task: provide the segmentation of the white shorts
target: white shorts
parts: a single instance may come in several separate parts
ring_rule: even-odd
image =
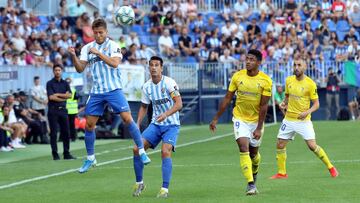
[[[289,121],[285,119],[283,119],[282,124],[281,124],[277,138],[288,140],[294,140],[295,136],[295,132],[296,133],[300,134],[303,138],[305,140],[310,140],[315,139],[315,134],[312,122],[310,120],[306,121]]]
[[[261,143],[262,138],[262,135],[260,138],[259,140],[254,139],[253,134],[254,130],[255,131],[258,124],[259,123],[248,123],[235,118],[232,119],[233,123],[234,131],[235,140],[236,140],[241,137],[245,137],[249,138],[249,142],[250,146],[255,147],[259,147]],[[264,133],[264,125],[261,131],[261,135]]]

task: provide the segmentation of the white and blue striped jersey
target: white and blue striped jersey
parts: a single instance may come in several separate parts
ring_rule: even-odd
[[[142,96],[141,103],[148,104],[152,103],[153,110],[152,119],[152,123],[159,125],[180,125],[179,112],[173,114],[160,123],[156,121],[156,117],[163,113],[172,108],[175,103],[171,97],[171,93],[175,91],[180,91],[175,81],[171,78],[163,75],[161,80],[158,84],[154,84],[151,79],[146,82],[143,86],[142,91]]]
[[[111,41],[108,37],[102,44],[98,44],[94,41],[87,44],[81,49],[80,60],[88,62],[88,66],[90,67],[93,81],[93,85],[90,93],[96,94],[100,94],[112,91],[118,89],[122,88],[121,80],[120,67],[114,68],[108,65],[97,56],[89,52],[90,48],[94,47],[101,52],[107,56],[112,57],[118,57],[122,58],[121,50],[118,44],[112,40]]]

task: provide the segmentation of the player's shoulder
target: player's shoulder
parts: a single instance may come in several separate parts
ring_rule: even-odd
[[[272,81],[270,76],[263,72],[264,71],[259,71],[259,76],[263,79],[270,82]]]
[[[92,47],[95,42],[95,41],[96,40],[92,41],[86,44],[81,48],[83,49],[89,49],[87,48]]]
[[[316,84],[314,80],[307,76],[305,76],[305,82],[310,85],[312,86],[316,86]]]
[[[234,73],[232,77],[234,79],[236,79],[242,76],[246,75],[247,71],[246,73],[246,69],[241,69],[243,70],[240,70]]]
[[[148,80],[143,84],[143,88],[146,88],[150,86],[152,82],[152,80],[150,79]]]
[[[174,79],[170,77],[166,76],[162,76],[164,77],[164,82],[167,83],[172,83],[170,84],[175,83],[176,83]]]
[[[290,76],[289,75],[286,79],[286,82],[291,82],[295,80],[296,80],[296,76],[294,75]]]

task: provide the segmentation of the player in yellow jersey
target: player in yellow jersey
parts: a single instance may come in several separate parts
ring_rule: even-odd
[[[314,152],[316,156],[320,158],[327,167],[332,177],[337,177],[339,174],[336,169],[331,163],[326,153],[321,147],[317,145],[315,138],[315,134],[311,120],[311,114],[319,108],[319,103],[316,84],[313,80],[305,75],[306,65],[305,61],[301,60],[294,61],[294,75],[290,76],[286,79],[285,92],[286,97],[280,105],[281,110],[287,110],[279,131],[277,143],[277,152],[276,156],[278,169],[278,173],[271,177],[271,179],[282,179],[288,177],[286,170],[286,146],[289,141],[294,139],[295,133],[299,134],[302,136],[310,150]],[[310,101],[313,103],[310,109]]]
[[[247,195],[254,195],[258,193],[255,183],[259,167],[260,159],[259,148],[264,130],[264,122],[267,112],[268,104],[271,94],[272,82],[269,76],[258,70],[262,60],[262,55],[260,51],[256,50],[250,50],[246,57],[246,69],[236,72],[232,77],[230,85],[217,113],[210,124],[210,130],[214,132],[219,118],[231,102],[232,98],[236,93],[236,104],[233,110],[233,124],[235,139],[238,145],[240,153],[240,166],[243,174],[247,180],[248,184],[246,192]]]

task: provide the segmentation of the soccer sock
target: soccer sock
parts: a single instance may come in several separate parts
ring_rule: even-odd
[[[89,131],[85,130],[85,137],[84,137],[87,153],[88,156],[93,155],[94,155],[94,149],[95,135],[95,131],[93,130],[94,131]]]
[[[323,160],[321,161],[326,165],[328,169],[332,168],[333,166],[330,161],[327,155],[323,149],[319,146],[317,144],[316,150],[315,148],[314,153],[317,154],[315,155],[321,159],[319,160]]]
[[[134,155],[133,160],[134,169],[136,178],[136,182],[141,182],[143,179],[143,171],[144,165],[142,161],[141,160],[140,156],[138,156]]]
[[[172,173],[172,159],[169,157],[165,158],[163,158],[162,161],[162,174],[163,182],[162,187],[164,188],[168,188],[169,186],[170,181]]]
[[[259,165],[261,160],[261,156],[259,152],[258,152],[254,158],[252,158],[252,172],[253,174],[257,174],[259,169]]]
[[[144,148],[143,144],[142,139],[141,133],[134,121],[132,121],[127,127],[129,131],[132,136],[135,143],[139,149]]]
[[[240,166],[243,174],[247,180],[248,183],[255,181],[253,179],[252,166],[252,162],[250,157],[249,152],[240,152]]]
[[[278,173],[284,175],[286,174],[286,158],[287,160],[286,148],[282,149],[277,149],[276,160],[277,158]]]

